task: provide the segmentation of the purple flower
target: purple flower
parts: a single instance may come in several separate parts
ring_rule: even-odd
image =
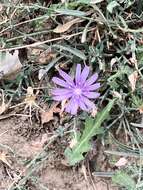
[[[101,93],[95,92],[100,86],[100,83],[96,83],[97,77],[98,79],[98,74],[96,73],[89,78],[88,77],[90,71],[88,66],[85,66],[83,70],[81,70],[81,66],[79,63],[76,68],[76,71],[74,79],[69,75],[63,71],[61,70],[59,70],[59,75],[64,79],[56,78],[58,77],[53,77],[52,81],[56,84],[62,87],[63,88],[57,88],[53,90],[52,91],[53,99],[57,101],[61,101],[66,100],[67,102],[66,106],[65,107],[65,111],[72,114],[72,115],[76,115],[79,107],[80,108],[83,110],[88,111],[89,111],[95,108],[95,104],[89,99],[95,99],[99,97]]]

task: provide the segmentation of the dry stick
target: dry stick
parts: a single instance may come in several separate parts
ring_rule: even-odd
[[[0,49],[0,52],[6,51],[10,51],[15,50],[26,48],[39,46],[44,44],[47,43],[56,41],[64,39],[69,38],[69,39],[75,36],[77,36],[83,33],[84,32],[80,32],[78,33],[69,35],[56,38],[48,40],[47,40],[40,42],[36,42],[32,44],[20,46],[10,48]],[[87,31],[88,32],[95,30],[95,28],[93,28]]]

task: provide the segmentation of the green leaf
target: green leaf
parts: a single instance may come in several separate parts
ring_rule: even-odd
[[[56,9],[55,12],[65,15],[78,16],[84,16],[87,14],[85,12],[77,10],[63,9]]]
[[[90,5],[91,4],[96,4],[102,2],[104,0],[79,0],[78,3],[82,3]]]
[[[62,50],[67,51],[80,58],[84,60],[86,60],[86,58],[85,54],[81,51],[77,49],[73,48],[69,46],[55,45],[52,46],[59,49],[62,51]]]
[[[112,13],[114,8],[120,5],[119,4],[117,1],[111,1],[107,6],[107,10],[111,13]]]
[[[113,183],[115,183],[119,185],[128,189],[129,190],[135,190],[136,185],[135,182],[129,175],[122,171],[118,171],[112,178]]]
[[[85,123],[85,127],[82,135],[77,139],[77,143],[76,144],[72,149],[68,148],[65,151],[65,155],[67,158],[70,165],[74,165],[84,159],[83,153],[84,153],[88,152],[91,148],[91,144],[90,141],[93,136],[103,133],[103,128],[101,128],[101,125],[104,120],[108,118],[109,114],[110,111],[114,103],[114,100],[113,100],[108,103],[108,104],[102,111],[97,114],[96,119],[88,118]]]

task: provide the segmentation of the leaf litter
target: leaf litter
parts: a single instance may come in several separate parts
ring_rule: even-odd
[[[22,67],[22,65],[19,59],[18,54],[19,53],[18,50],[15,50],[13,54],[9,53],[8,51],[6,52],[1,52],[0,55],[0,71],[1,77],[0,77],[1,79],[5,78],[3,79],[8,79],[10,80],[15,79],[15,78],[20,71],[21,71]]]
[[[61,111],[61,110],[58,106],[57,108],[58,104],[59,103],[55,103],[52,105],[51,106],[48,110],[44,111],[41,112],[41,120],[42,124],[47,123],[52,120],[54,120],[54,113],[60,113]]]
[[[135,71],[133,73],[128,76],[128,77],[132,91],[133,92],[134,92],[136,88],[136,84],[138,77],[138,73],[139,72]]]
[[[78,18],[74,19],[62,25],[58,25],[53,31],[53,32],[58,33],[63,33],[67,31],[75,24],[79,22],[82,22],[82,20]]]

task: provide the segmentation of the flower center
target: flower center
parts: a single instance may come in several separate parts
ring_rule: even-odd
[[[79,88],[75,88],[74,91],[75,95],[81,95],[82,94],[82,90]]]

